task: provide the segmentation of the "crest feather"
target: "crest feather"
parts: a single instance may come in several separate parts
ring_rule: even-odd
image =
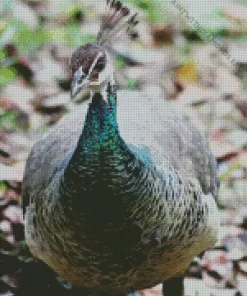
[[[121,1],[111,0],[106,0],[107,5],[108,9],[108,12],[106,16],[101,25],[99,32],[97,36],[97,42],[101,45],[103,45],[107,43],[115,37],[120,33],[124,31],[129,35],[136,34],[134,27],[138,24],[138,20],[136,19],[137,15],[137,13],[131,16],[127,19],[126,18],[130,13],[130,9],[123,5]]]

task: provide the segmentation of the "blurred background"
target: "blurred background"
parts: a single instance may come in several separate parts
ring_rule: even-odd
[[[139,13],[138,36],[134,32],[130,38],[121,35],[109,44],[109,51],[115,60],[116,78],[119,89],[137,90],[145,95],[152,97],[157,96],[167,100],[172,107],[186,115],[197,127],[208,135],[211,147],[218,162],[221,185],[219,196],[219,204],[221,219],[220,239],[216,247],[195,258],[187,272],[185,279],[186,295],[195,296],[208,295],[247,295],[247,83],[247,0],[214,1],[210,0],[126,0],[122,3],[127,4]],[[34,142],[45,133],[67,112],[73,112],[77,105],[70,102],[70,85],[71,77],[69,63],[72,52],[83,43],[95,40],[101,21],[105,14],[105,1],[87,0],[0,0],[0,295],[80,295],[79,291],[67,284],[44,265],[33,260],[24,242],[21,202],[21,186],[25,162]],[[161,286],[139,292],[143,295],[161,295]],[[82,100],[89,99],[86,91]]]

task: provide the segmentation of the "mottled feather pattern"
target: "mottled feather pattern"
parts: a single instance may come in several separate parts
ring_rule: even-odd
[[[186,269],[191,259],[215,241],[218,220],[217,215],[217,208],[210,192],[210,184],[214,183],[213,179],[206,185],[200,184],[197,178],[202,173],[191,158],[190,151],[199,145],[198,138],[206,148],[195,158],[211,159],[207,144],[198,131],[195,143],[191,131],[191,127],[189,123],[173,116],[165,102],[160,102],[159,111],[153,107],[153,102],[137,93],[130,98],[120,91],[118,95],[117,118],[119,133],[121,137],[120,143],[125,143],[132,153],[125,156],[125,150],[118,146],[113,148],[114,154],[102,155],[101,165],[95,164],[81,166],[80,153],[73,153],[80,143],[82,128],[85,124],[88,103],[83,104],[77,114],[66,116],[50,134],[36,145],[35,150],[47,147],[45,162],[31,156],[32,161],[36,162],[34,166],[39,169],[35,174],[30,171],[26,176],[25,186],[37,185],[29,196],[36,204],[37,212],[31,211],[32,204],[27,208],[26,225],[44,225],[38,229],[30,227],[25,233],[35,255],[46,262],[75,285],[83,285],[94,290],[127,291],[146,288],[155,285],[182,270]],[[54,167],[62,168],[61,163],[69,156],[65,163],[69,163],[73,155],[77,156],[71,164],[75,175],[87,181],[78,187],[76,178],[71,178],[63,184],[64,168],[57,170],[50,183],[49,174],[54,174]],[[211,174],[210,161],[204,160],[208,168],[202,169],[210,178],[218,178]],[[169,134],[170,138],[158,136],[164,128],[164,120],[166,128],[165,136]],[[95,189],[96,193],[86,202],[88,192]],[[112,197],[106,192],[116,192]],[[149,165],[140,169],[142,163]],[[140,104],[145,107],[141,109],[136,107]],[[63,147],[57,144],[64,140]],[[167,118],[161,120],[161,113]],[[44,170],[48,173],[47,177],[43,175]],[[135,118],[143,118],[139,123]],[[177,129],[182,129],[184,133],[179,133]],[[149,171],[148,167],[157,168]],[[74,127],[68,130],[65,126]],[[186,167],[184,163],[192,163]],[[40,170],[42,177],[38,178]],[[104,181],[108,182],[106,188]],[[178,158],[181,159],[180,167]]]
[[[105,47],[121,31],[131,32],[137,23],[137,14],[131,15],[129,9],[119,1],[107,0],[108,11],[101,26],[96,42],[84,44],[72,54],[71,67],[73,77],[72,90],[72,97],[78,95],[85,85],[91,87],[91,100],[81,104],[76,111],[64,116],[42,139],[35,144],[28,159],[23,184],[23,200],[26,241],[32,253],[42,260],[73,285],[88,289],[94,295],[103,293],[118,294],[152,287],[172,277],[181,276],[193,258],[216,242],[219,220],[217,207],[215,199],[218,191],[218,179],[215,160],[210,150],[207,140],[195,127],[172,110],[167,102],[158,97],[149,98],[139,92],[117,91],[110,58]]]

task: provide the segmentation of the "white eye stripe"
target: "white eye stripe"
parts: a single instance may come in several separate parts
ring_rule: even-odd
[[[82,69],[82,67],[81,65],[75,73],[74,72],[74,77],[77,82],[80,82],[86,75]]]
[[[98,53],[91,66],[88,72],[88,75],[90,75],[93,70],[99,59],[99,58],[103,56],[104,55],[100,52],[101,53]]]

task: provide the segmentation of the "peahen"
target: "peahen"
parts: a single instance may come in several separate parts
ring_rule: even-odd
[[[205,139],[196,128],[187,121],[174,116],[168,111],[165,101],[155,98],[149,99],[135,92],[117,91],[114,79],[113,64],[105,46],[113,36],[124,30],[130,33],[137,23],[136,14],[130,16],[130,10],[118,1],[107,1],[109,12],[107,17],[101,26],[96,42],[88,43],[78,48],[72,55],[71,64],[73,77],[72,86],[72,97],[79,97],[82,90],[86,88],[90,89],[91,95],[90,103],[86,102],[78,106],[78,110],[67,115],[43,138],[35,144],[28,159],[23,185],[23,204],[25,215],[25,234],[27,243],[33,255],[43,261],[73,285],[83,288],[91,295],[118,295],[151,287],[163,282],[163,295],[180,295],[182,291],[182,276],[193,257],[213,245],[216,241],[218,225],[218,215],[216,203],[218,184],[215,160]]]

